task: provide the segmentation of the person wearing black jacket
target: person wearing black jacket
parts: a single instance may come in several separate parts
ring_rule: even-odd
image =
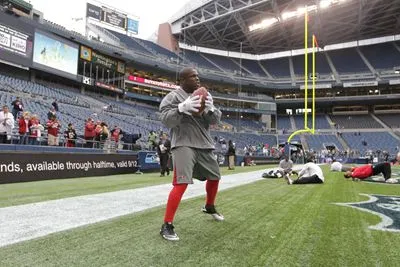
[[[20,97],[16,97],[16,99],[11,103],[12,107],[12,114],[14,118],[15,121],[18,117],[19,112],[22,112],[24,108],[22,101],[21,102]]]
[[[160,159],[160,169],[161,173],[160,177],[166,176],[165,175],[165,171],[169,176],[169,170],[168,165],[169,155],[171,151],[171,140],[170,142],[166,133],[163,133],[160,138],[160,142],[158,142],[157,150],[158,156]]]
[[[171,143],[166,133],[163,133],[161,137],[157,147],[157,150],[160,161],[160,169],[161,173],[160,177],[161,177],[165,176],[165,172],[166,172],[168,176],[170,171],[168,165],[168,164],[171,147]]]
[[[228,145],[228,151],[227,156],[228,154],[228,160],[229,164],[228,166],[228,170],[234,170],[235,166],[235,147],[232,141],[233,140],[229,140]]]
[[[52,105],[57,113],[59,111],[58,102],[57,104],[57,99],[55,99],[53,103],[52,104]]]

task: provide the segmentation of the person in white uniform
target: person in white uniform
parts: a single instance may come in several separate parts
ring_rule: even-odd
[[[299,172],[298,175],[298,179],[294,180],[293,180],[288,176],[290,175],[285,175],[285,179],[286,179],[288,184],[290,185],[295,184],[319,184],[324,183],[324,177],[322,169],[316,164],[314,163],[312,158],[308,158],[306,163]]]
[[[14,119],[13,115],[9,111],[9,109],[7,105],[3,105],[2,110],[0,112],[0,143],[9,143],[11,139],[11,134],[14,127]]]

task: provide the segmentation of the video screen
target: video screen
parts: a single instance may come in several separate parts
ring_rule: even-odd
[[[79,50],[79,46],[73,43],[66,40],[49,34],[36,31],[34,41],[33,66],[43,70],[71,78],[76,78],[77,74],[77,69]]]

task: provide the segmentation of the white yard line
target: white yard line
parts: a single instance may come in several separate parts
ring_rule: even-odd
[[[158,206],[165,205],[169,192],[171,188],[171,184],[160,185],[142,188],[105,193],[81,196],[41,202],[8,207],[0,208],[0,247],[44,236],[53,233],[103,221],[109,219],[141,211]],[[223,176],[219,188],[222,190],[254,182],[263,179],[261,176],[264,170]],[[189,186],[182,199],[187,199],[205,195],[205,188],[204,183],[195,181],[195,184]]]

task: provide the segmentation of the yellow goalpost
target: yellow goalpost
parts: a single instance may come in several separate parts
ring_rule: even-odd
[[[311,130],[308,126],[308,15],[306,7],[305,16],[305,32],[304,37],[305,61],[304,68],[305,66],[304,79],[304,88],[305,92],[304,103],[304,129],[297,130],[290,135],[287,141],[289,143],[294,136],[303,133],[309,133],[314,134],[315,132],[315,74],[315,50],[316,38],[314,34],[312,36],[312,112],[311,110],[312,116],[312,126]]]

